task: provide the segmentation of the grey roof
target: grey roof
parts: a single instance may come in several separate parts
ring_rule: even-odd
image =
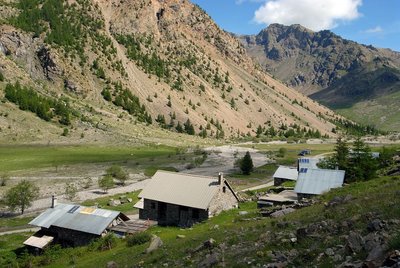
[[[316,169],[305,169],[300,172],[294,191],[297,193],[310,194],[321,194],[328,191],[332,188],[337,188],[342,186],[344,181],[345,171],[343,170],[338,170]]]
[[[318,169],[317,163],[320,162],[321,159],[319,158],[312,158],[306,157],[302,157],[298,159],[298,161],[299,169],[304,168],[314,169]]]
[[[275,172],[273,176],[273,178],[280,178],[290,180],[297,180],[298,174],[297,168],[288,167],[284,166],[279,166],[277,170]]]
[[[113,220],[121,214],[121,212],[102,209],[88,207],[70,204],[58,204],[57,206],[48,209],[30,222],[30,225],[47,228],[54,226],[79,231],[99,235],[111,224]]]
[[[157,171],[150,181],[139,195],[140,198],[149,199],[167,203],[202,209],[207,209],[209,206],[213,198],[219,190],[218,178],[207,177],[182,173],[177,173],[161,171]],[[232,192],[233,192],[226,180],[225,183]]]
[[[277,194],[267,194],[258,198],[259,201],[281,202],[296,202],[297,200],[297,194],[292,190],[285,190]]]

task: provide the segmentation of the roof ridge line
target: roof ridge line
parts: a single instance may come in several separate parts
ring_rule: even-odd
[[[183,176],[185,175],[189,175],[189,176],[202,178],[211,179],[215,180],[219,178],[217,177],[208,176],[193,174],[181,172],[176,172],[160,170],[157,170],[157,171],[152,177],[156,174],[159,173],[165,173],[177,175]]]

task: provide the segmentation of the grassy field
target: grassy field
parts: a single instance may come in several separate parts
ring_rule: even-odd
[[[126,214],[134,214],[138,213],[138,209],[137,209],[133,207],[136,202],[139,201],[138,195],[141,191],[137,191],[133,192],[124,194],[119,194],[117,195],[104,197],[91,200],[87,200],[82,203],[82,205],[87,206],[92,206],[96,205],[104,209],[116,210],[122,212]],[[123,196],[124,196],[127,198],[131,198],[132,202],[131,203],[127,203],[115,206],[109,206],[108,204],[110,199],[116,200]]]
[[[165,157],[176,153],[176,149],[171,147],[163,146],[122,147],[82,146],[28,146],[23,145],[19,146],[0,146],[0,172],[13,172],[23,170],[35,169],[65,165],[92,163],[117,162],[139,161],[143,159]]]
[[[10,230],[27,228],[31,227],[27,224],[35,217],[32,216],[28,216],[30,217],[12,217],[0,218],[0,232],[10,231]]]

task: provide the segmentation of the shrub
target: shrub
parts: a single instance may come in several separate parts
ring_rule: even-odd
[[[398,233],[393,236],[392,237],[389,242],[389,249],[395,250],[400,248],[400,232],[396,232]]]
[[[102,251],[106,250],[110,250],[116,245],[117,241],[117,240],[113,233],[108,233],[108,234],[98,240],[98,247],[97,249]]]
[[[281,158],[285,157],[285,155],[287,151],[287,149],[285,148],[280,148],[278,151],[277,157]]]
[[[148,233],[143,232],[139,232],[139,233],[134,234],[127,237],[126,242],[127,242],[127,246],[131,247],[136,245],[140,245],[150,241],[151,237],[152,236]]]
[[[6,186],[7,183],[9,179],[10,179],[8,175],[2,175],[0,178],[0,186]]]
[[[66,128],[64,128],[63,131],[62,136],[67,136],[69,132],[70,131]]]
[[[4,76],[2,72],[0,70],[0,81],[4,81]]]

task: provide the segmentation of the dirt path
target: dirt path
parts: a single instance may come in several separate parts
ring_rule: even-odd
[[[241,190],[241,192],[251,191],[258,190],[260,189],[269,187],[274,186],[274,182],[273,180],[265,184],[263,184],[249,188]]]
[[[18,233],[32,232],[36,232],[40,230],[40,228],[33,227],[31,228],[20,229],[8,231],[2,232],[0,232],[0,236],[5,235],[13,234]]]
[[[257,167],[264,165],[271,161],[266,156],[255,149],[239,147],[232,145],[225,145],[223,146],[214,147],[209,147],[204,150],[208,152],[208,157],[201,166],[192,169],[186,170],[181,171],[183,172],[193,174],[209,176],[216,176],[220,172],[227,174],[233,173],[236,169],[234,167],[234,162],[239,158],[243,157],[246,152],[249,151],[251,155],[253,162],[254,166]]]
[[[148,180],[141,180],[125,186],[109,189],[108,193],[104,193],[101,189],[94,189],[83,191],[77,192],[77,197],[74,201],[78,203],[86,200],[95,199],[101,197],[111,196],[117,194],[121,194],[138,190],[143,189],[148,182]],[[26,213],[35,212],[49,208],[51,204],[51,198],[46,198],[35,200],[30,208],[26,210]],[[72,203],[66,199],[63,195],[57,195],[56,197],[58,202],[67,203]]]

